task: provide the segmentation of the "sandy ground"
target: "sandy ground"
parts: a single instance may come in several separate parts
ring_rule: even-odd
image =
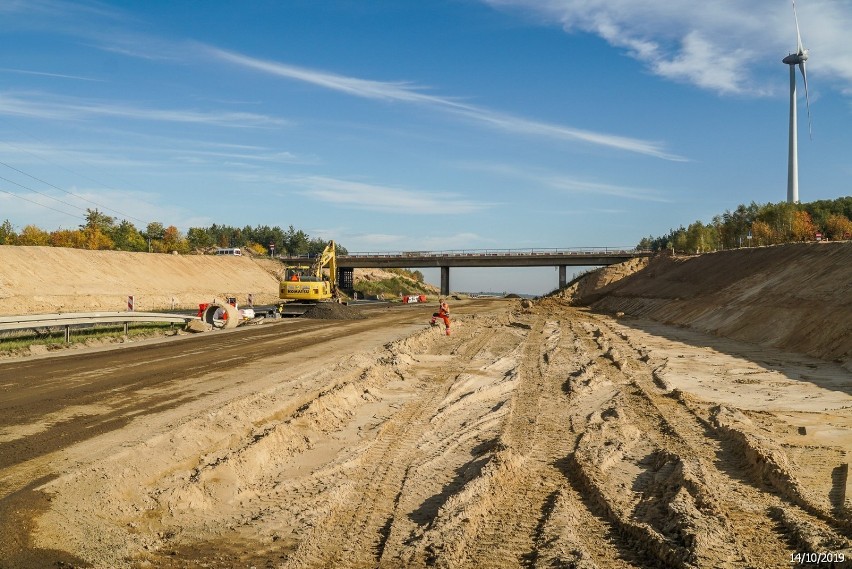
[[[235,297],[240,305],[248,304],[248,294],[252,295],[254,304],[270,304],[278,301],[278,284],[283,272],[283,263],[269,258],[244,256],[188,255],[153,254],[115,251],[90,251],[65,248],[9,246],[0,244],[0,315],[10,315],[99,311],[125,311],[129,295],[134,297],[136,311],[166,310],[174,308],[192,308],[215,299],[221,302],[230,297]],[[395,276],[379,269],[355,269],[355,282],[386,279]]]
[[[283,367],[276,357],[226,372],[212,372],[192,381],[229,386],[205,392],[190,402],[133,419],[123,428],[68,447],[50,458],[55,471],[36,487],[45,502],[31,521],[31,548],[69,553],[78,567],[601,567],[795,567],[801,553],[849,567],[852,526],[852,483],[848,477],[852,439],[852,374],[843,353],[824,360],[777,347],[628,315],[620,317],[570,306],[566,299],[549,298],[524,309],[519,301],[503,301],[455,319],[451,336],[425,324],[377,327],[368,341],[354,335],[343,344],[315,344],[290,355],[296,363]],[[0,430],[0,442],[25,438],[40,425],[23,424]],[[0,488],[7,489],[26,464],[0,471]],[[26,566],[7,560],[0,567]]]
[[[240,304],[245,304],[249,293],[253,294],[255,303],[266,304],[278,299],[278,282],[273,273],[282,265],[270,260],[253,260],[248,257],[230,257],[210,255],[177,255],[106,251],[92,251],[47,247],[24,247],[0,245],[0,314],[11,315],[84,311],[123,311],[127,309],[127,296],[134,295],[137,311],[161,310],[176,307],[192,307],[217,298],[220,302],[233,295]]]

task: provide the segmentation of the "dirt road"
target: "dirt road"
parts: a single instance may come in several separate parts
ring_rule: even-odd
[[[850,557],[851,499],[848,471],[852,441],[852,377],[839,365],[638,320],[616,320],[546,300],[525,311],[514,300],[455,304],[452,336],[424,325],[431,307],[377,312],[366,321],[302,322],[122,350],[0,364],[0,555],[0,568],[66,565],[104,567],[789,567],[799,553]]]

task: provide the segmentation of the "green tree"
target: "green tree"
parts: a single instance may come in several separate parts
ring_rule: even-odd
[[[686,233],[686,249],[690,252],[700,253],[715,250],[718,246],[717,233],[716,228],[712,225],[705,226],[702,222],[696,221],[687,228]]]
[[[122,220],[113,230],[111,234],[116,249],[126,251],[136,251],[138,252],[147,250],[147,241],[132,223],[126,220]]]
[[[161,222],[151,222],[146,227],[146,231],[141,235],[148,241],[148,250],[152,252],[164,252],[163,243],[162,243],[165,232],[165,228]]]
[[[93,231],[98,229],[101,233],[109,235],[113,229],[115,224],[115,218],[107,215],[97,209],[86,209],[86,223],[79,227],[84,230],[88,229]]]
[[[282,244],[288,255],[298,255],[307,254],[309,251],[309,240],[308,235],[301,230],[295,230],[291,224],[288,229],[284,234],[283,242]]]
[[[191,250],[198,250],[205,249],[213,246],[214,242],[213,236],[206,229],[192,227],[188,230],[186,239]]]
[[[7,218],[0,226],[0,245],[14,245],[17,240],[17,234],[14,230],[14,228],[11,223]]]

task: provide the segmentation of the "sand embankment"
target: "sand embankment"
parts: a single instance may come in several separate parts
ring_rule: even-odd
[[[574,300],[606,312],[623,312],[628,315],[691,328],[742,341],[849,363],[852,359],[852,242],[799,244],[727,251],[684,258],[661,255],[652,259],[645,268],[594,290],[586,290]]]
[[[253,294],[255,303],[270,303],[278,298],[278,281],[273,274],[275,262],[270,260],[254,260],[250,258],[203,255],[178,255],[109,251],[93,251],[46,247],[0,246],[0,314],[29,314],[84,311],[126,311],[128,295],[135,296],[136,310],[153,310],[196,306],[200,303],[232,296],[244,304],[249,293]]]

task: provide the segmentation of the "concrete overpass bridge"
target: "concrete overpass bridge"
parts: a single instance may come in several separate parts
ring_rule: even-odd
[[[401,268],[405,269],[428,268],[440,268],[440,288],[442,296],[450,293],[450,267],[532,267],[553,266],[558,268],[560,289],[567,284],[567,266],[604,266],[620,263],[634,258],[651,256],[651,252],[638,250],[634,248],[604,247],[585,248],[549,249],[497,249],[429,251],[377,252],[357,252],[337,256],[339,286],[343,289],[351,289],[353,284],[353,272],[355,268]],[[285,264],[305,263],[306,257],[280,257]]]

